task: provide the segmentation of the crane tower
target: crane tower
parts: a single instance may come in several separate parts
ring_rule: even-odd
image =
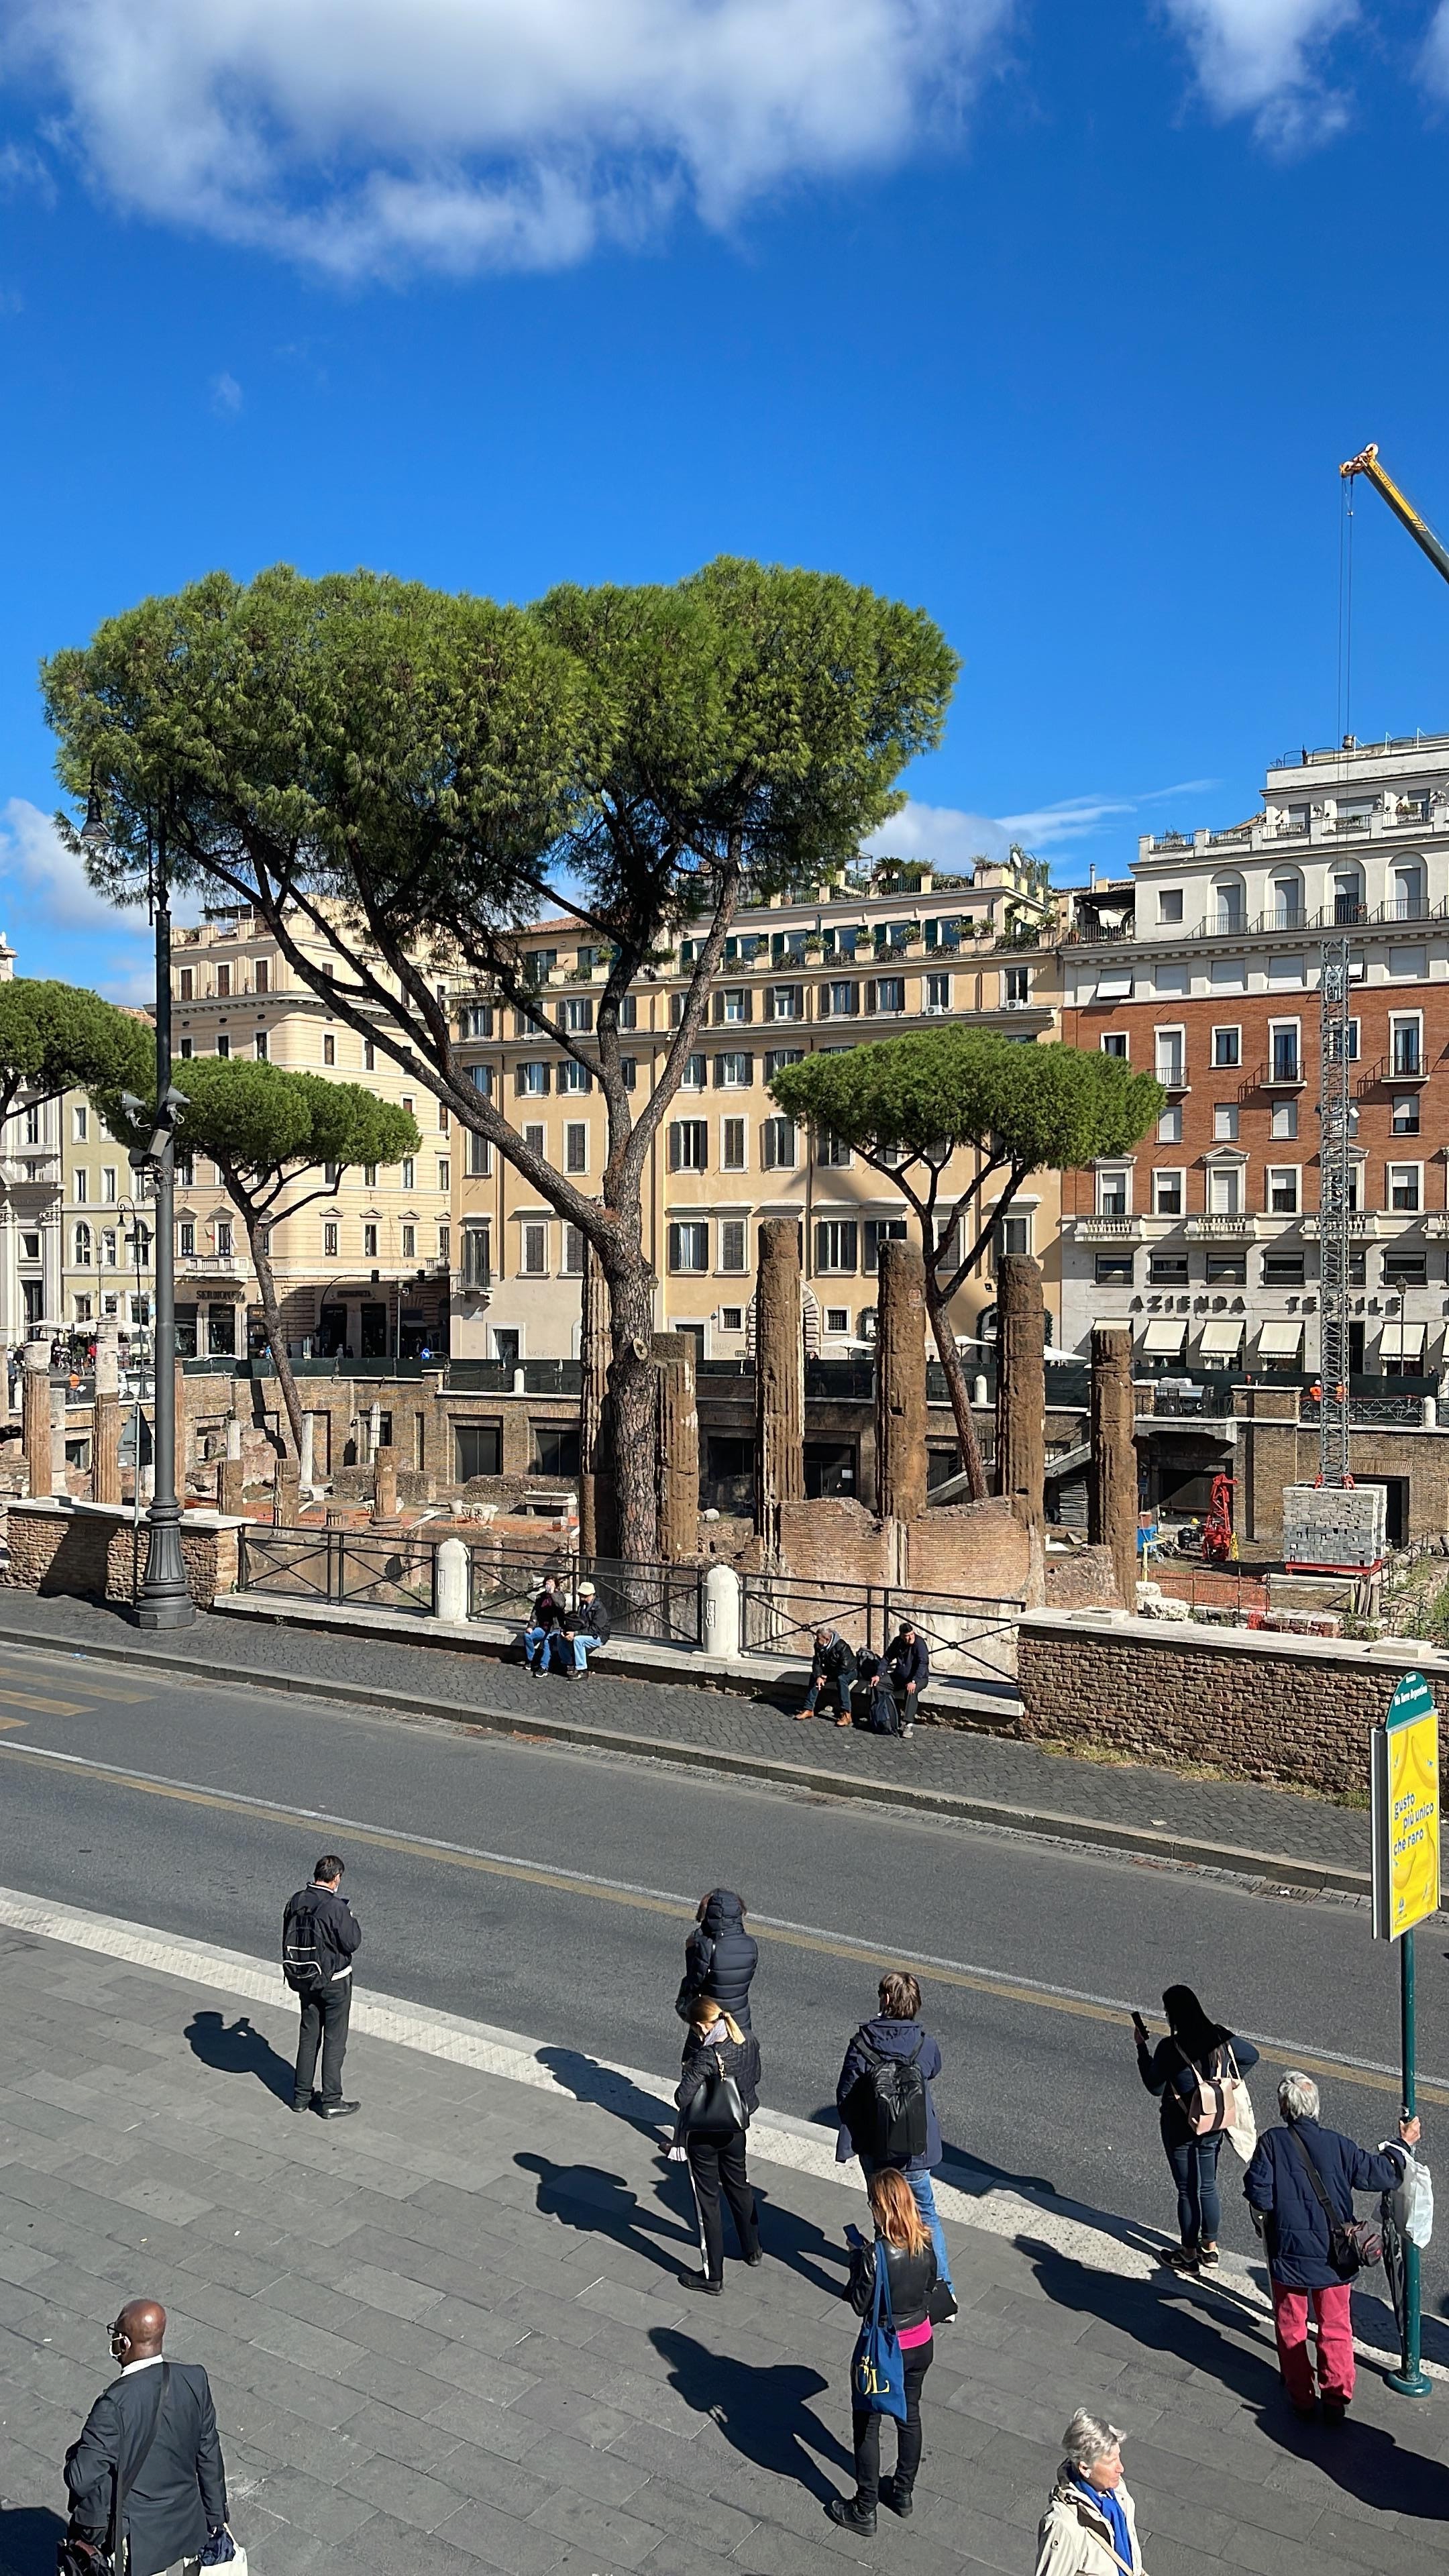
[[[1351,971],[1350,943],[1347,936],[1324,943],[1321,953],[1320,990],[1320,1167],[1321,1384],[1319,1484],[1342,1488],[1349,1483],[1349,1358],[1348,1303],[1351,1179],[1350,1013]]]

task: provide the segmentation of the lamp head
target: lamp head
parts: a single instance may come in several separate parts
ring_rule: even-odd
[[[99,789],[93,779],[88,792],[86,817],[79,836],[88,850],[97,852],[108,846],[110,838]]]

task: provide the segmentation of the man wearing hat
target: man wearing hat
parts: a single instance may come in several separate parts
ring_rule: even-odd
[[[571,1630],[575,1675],[588,1675],[590,1654],[598,1651],[610,1641],[611,1627],[609,1616],[591,1581],[583,1581],[578,1585],[576,1610],[572,1620],[566,1623],[566,1637]]]

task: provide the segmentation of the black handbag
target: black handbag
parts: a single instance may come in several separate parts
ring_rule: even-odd
[[[733,2138],[744,2133],[747,2123],[740,2095],[733,2076],[720,2065],[716,2052],[716,2064],[681,2113],[679,2135],[686,2148],[691,2144],[726,2145]]]
[[[169,2363],[163,2361],[158,2372],[158,2393],[150,2424],[128,2481],[122,2479],[118,2461],[113,2471],[113,2498],[107,2537],[103,2545],[69,2531],[56,2546],[56,2576],[120,2576],[126,2561],[123,2515],[126,2493],[136,2482],[153,2446],[169,2386]]]
[[[1307,2145],[1295,2129],[1290,2127],[1289,2133],[1307,2170],[1311,2186],[1328,2220],[1330,2244],[1329,2261],[1344,2282],[1382,2260],[1383,2242],[1381,2230],[1371,2223],[1353,2218],[1346,2221],[1340,2219],[1331,2202]]]

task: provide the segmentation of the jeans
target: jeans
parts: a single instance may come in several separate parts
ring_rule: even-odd
[[[696,2203],[702,2258],[707,2278],[714,2282],[722,2282],[724,2257],[721,2194],[728,2201],[742,2255],[748,2258],[759,2252],[757,2213],[747,2174],[745,2135],[739,2132],[723,2145],[711,2142],[687,2143],[687,2155]]]
[[[1355,2382],[1355,2361],[1351,2320],[1351,2286],[1345,2282],[1314,2290],[1292,2289],[1271,2281],[1275,2336],[1284,2386],[1293,2405],[1307,2409],[1314,2401],[1314,2379],[1307,2338],[1310,2305],[1318,2327],[1318,2387],[1324,2399],[1346,2405],[1352,2400]]]
[[[1178,2192],[1178,2220],[1181,2240],[1185,2248],[1203,2242],[1216,2243],[1220,2231],[1221,2211],[1217,2175],[1222,2133],[1177,2144],[1163,2140]]]
[[[813,1715],[823,1696],[827,1705],[834,1707],[839,1716],[851,1715],[851,1683],[845,1678],[838,1680],[827,1677],[819,1677],[811,1680],[806,1697],[805,1707]]]
[[[566,1641],[561,1630],[530,1627],[524,1631],[525,1658],[529,1666],[536,1662],[539,1671],[563,1670],[571,1659],[569,1649],[571,1641]]]
[[[897,2457],[893,2484],[896,2497],[909,2497],[919,2469],[922,2447],[920,2404],[922,2383],[933,2358],[933,2343],[929,2341],[902,2355],[906,2412],[905,2421],[897,2421]],[[878,2499],[881,2414],[853,2412],[852,2425],[857,2486],[856,2503],[863,2508],[874,2511]]]
[[[954,2292],[944,2231],[936,2207],[930,2171],[925,2169],[905,2175],[920,2212],[928,2227],[936,2256],[938,2278],[954,2297]],[[863,2157],[860,2161],[867,2181],[882,2168],[879,2160]]]
[[[342,2070],[347,2042],[352,1988],[350,1976],[327,1986],[319,1996],[302,1998],[299,2042],[294,2079],[294,2101],[305,2105],[310,2100],[320,2042],[322,2058],[320,2098],[324,2105],[342,2100]]]
[[[603,1641],[587,1632],[578,1631],[572,1640],[573,1664],[576,1671],[587,1669],[589,1654],[600,1651]]]

